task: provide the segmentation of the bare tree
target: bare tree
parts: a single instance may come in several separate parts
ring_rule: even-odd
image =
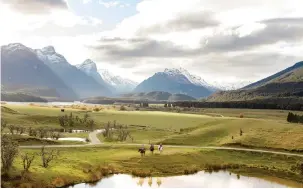
[[[40,156],[41,154],[42,161],[42,165],[45,169],[46,168],[50,165],[48,164],[57,157],[58,157],[59,154],[58,151],[54,150],[52,150],[48,152],[45,150],[45,146],[44,145],[41,149]]]
[[[15,127],[14,125],[9,125],[8,127],[10,131],[10,132],[13,136],[14,133]]]
[[[18,144],[16,141],[12,140],[11,136],[6,135],[2,135],[1,138],[1,155],[2,169],[5,174],[9,172],[9,171],[12,166],[14,160],[18,154]]]
[[[83,118],[83,122],[86,123],[89,117],[88,113],[85,113]]]
[[[43,128],[39,128],[38,130],[38,134],[39,138],[42,138],[40,139],[45,138],[46,138],[48,133],[48,131],[47,130]]]
[[[7,126],[7,122],[2,118],[1,119],[1,134],[3,131]]]
[[[31,165],[34,159],[36,154],[24,153],[25,154],[21,154],[21,157],[23,165],[24,172],[28,172]]]
[[[28,129],[29,136],[31,136],[36,137],[37,135],[37,131],[36,130],[31,128],[30,126]]]
[[[241,128],[240,130],[240,136],[244,135],[243,134],[243,132]]]
[[[19,131],[21,136],[24,132],[25,134],[25,128],[24,127],[20,127],[20,130]]]
[[[50,133],[50,137],[53,139],[58,140],[61,136],[60,132],[57,132],[53,131]]]
[[[16,134],[19,134],[21,129],[19,126],[15,126]]]
[[[86,125],[92,132],[94,129],[95,124],[94,120],[90,119],[91,120],[88,120]]]
[[[65,123],[64,116],[59,116],[59,118],[58,118],[60,126],[65,127]]]
[[[73,115],[71,112],[68,119],[68,123],[69,127],[73,127],[74,125],[74,120]]]
[[[131,135],[130,134],[129,130],[127,130],[126,126],[124,129],[122,126],[117,130],[118,134],[118,140],[121,141],[126,141],[127,137]]]
[[[111,128],[110,124],[112,123],[108,122],[104,129],[106,130],[103,132],[103,136],[109,138],[111,133],[109,132],[111,132]]]

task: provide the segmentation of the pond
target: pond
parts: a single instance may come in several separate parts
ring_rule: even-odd
[[[270,181],[264,179],[252,177],[242,176],[225,171],[221,171],[217,172],[209,173],[202,171],[196,174],[192,175],[184,175],[180,176],[143,178],[134,177],[130,175],[122,174],[117,174],[103,179],[97,182],[88,184],[84,183],[75,185],[70,187],[71,188],[131,188],[282,188],[289,187],[289,184],[286,180],[284,184],[282,179],[274,178],[269,179]],[[300,187],[299,184],[294,187]]]
[[[57,140],[66,141],[73,141],[86,142],[86,139],[85,138],[71,137],[66,137],[64,138],[60,138]]]

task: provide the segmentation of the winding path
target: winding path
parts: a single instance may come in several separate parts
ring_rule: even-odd
[[[303,158],[303,154],[299,154],[287,152],[282,152],[269,150],[253,149],[245,148],[227,147],[207,146],[198,146],[178,145],[165,145],[165,148],[169,147],[170,148],[188,148],[205,149],[226,150],[244,151],[255,152],[266,153],[283,155],[301,157]],[[98,139],[97,134],[102,132],[105,130],[96,130],[88,134],[90,135],[89,136],[90,142],[89,144],[71,145],[47,145],[44,147],[51,148],[56,148],[60,147],[65,148],[84,147],[95,146],[106,146],[104,145],[111,146],[126,146],[124,145],[133,146],[141,146],[142,144],[127,143],[123,144],[104,144]],[[29,149],[41,148],[43,146],[41,145],[33,145],[31,146],[20,146],[20,148]]]

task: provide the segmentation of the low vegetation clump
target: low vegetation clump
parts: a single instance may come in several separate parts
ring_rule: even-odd
[[[151,172],[150,171],[138,170],[134,170],[130,173],[134,176],[139,177],[147,177],[151,176]]]
[[[80,117],[76,115],[75,117],[72,112],[69,115],[59,116],[59,122],[60,126],[66,129],[70,129],[75,127],[84,126],[89,130],[94,130],[96,124],[94,120],[90,118],[89,114],[87,113],[84,114],[83,118]]]
[[[5,174],[8,174],[13,165],[13,163],[18,154],[19,149],[18,148],[18,144],[16,141],[12,140],[12,137],[8,135],[4,134],[4,136],[2,133],[1,140],[1,156],[2,170],[1,172]]]
[[[287,121],[289,122],[296,123],[303,123],[303,115],[298,115],[291,112],[289,112],[287,117]]]
[[[127,140],[127,138],[131,138],[133,141],[133,138],[130,133],[127,126],[126,126],[116,123],[116,121],[112,122],[114,123],[109,122],[105,125],[103,134],[104,138],[108,141],[118,141],[122,142]]]
[[[121,106],[120,107],[120,111],[126,111],[127,110],[125,106],[123,105]]]

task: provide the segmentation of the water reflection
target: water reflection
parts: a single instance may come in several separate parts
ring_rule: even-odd
[[[80,187],[83,188],[122,188],[127,186],[127,188],[167,188],[172,187],[176,188],[183,187],[181,188],[188,187],[197,188],[206,187],[211,188],[215,187],[224,188],[235,188],[233,187],[242,188],[284,188],[288,186],[268,181],[258,178],[242,176],[223,171],[220,171],[215,173],[198,172],[197,174],[193,175],[187,175],[167,177],[156,178],[151,177],[147,178],[138,178],[123,174],[118,174],[101,180],[93,185],[91,184],[80,184],[73,186],[76,188]]]

